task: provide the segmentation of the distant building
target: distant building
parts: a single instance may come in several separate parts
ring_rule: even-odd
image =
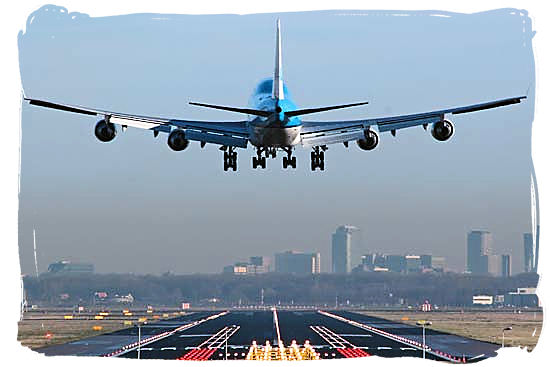
[[[247,264],[235,264],[233,265],[229,265],[224,267],[223,269],[223,273],[226,274],[243,275],[247,274]]]
[[[517,288],[517,292],[510,292],[504,295],[504,303],[506,306],[521,307],[541,307],[540,301],[536,293],[536,288]]]
[[[486,255],[487,259],[487,272],[489,275],[496,276],[501,276],[502,270],[501,264],[502,262],[501,257],[497,255],[489,254],[491,255]]]
[[[509,255],[503,254],[505,255],[501,255],[501,276],[504,277],[510,277],[511,275],[511,256]]]
[[[494,260],[490,258],[492,246],[492,236],[490,232],[477,230],[479,231],[470,231],[467,236],[467,261],[466,268],[467,272],[478,275],[485,275],[489,273],[489,268],[493,263]]]
[[[446,269],[447,265],[446,266],[446,261],[445,257],[436,256],[432,256],[431,261],[431,266],[434,271],[438,271],[442,272]]]
[[[279,273],[302,274],[313,274],[320,273],[320,253],[303,253],[295,251],[287,251],[285,252],[275,254],[275,271]]]
[[[409,255],[405,256],[405,272],[408,273],[417,273],[421,272],[421,257],[417,255]]]
[[[535,267],[535,244],[533,240],[533,236],[532,233],[523,233],[524,251],[524,272],[533,272]]]
[[[255,269],[256,273],[259,273],[269,272],[272,270],[271,267],[271,260],[269,257],[265,256],[251,256],[250,259],[249,263],[257,268]]]
[[[225,266],[223,269],[223,273],[227,274],[246,275],[250,275],[266,273],[271,270],[271,263],[269,258],[264,256],[254,256],[250,258],[250,262],[238,262],[232,265]]]
[[[420,255],[421,267],[425,269],[433,268],[432,267],[432,255]]]
[[[357,228],[349,225],[343,225],[338,227],[332,235],[332,273],[351,273],[351,253],[352,235],[354,231],[357,231]]]
[[[493,304],[493,296],[489,295],[474,295],[472,299],[472,304],[475,305],[481,305],[488,306]]]
[[[400,273],[405,271],[406,267],[406,261],[405,256],[401,255],[386,255],[385,263],[386,267],[391,272],[396,272]]]
[[[70,261],[66,260],[63,260],[53,263],[48,266],[48,273],[55,274],[75,274],[79,273],[84,274],[94,273],[94,268],[93,264],[85,263],[74,263]]]

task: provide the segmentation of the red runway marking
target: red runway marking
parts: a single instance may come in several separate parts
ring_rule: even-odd
[[[217,349],[211,349],[205,348],[203,349],[195,349],[188,353],[178,358],[178,360],[196,360],[194,361],[208,360],[216,350]]]
[[[366,357],[371,355],[361,349],[351,348],[338,348],[337,351],[341,354],[345,356],[347,358],[353,358]]]

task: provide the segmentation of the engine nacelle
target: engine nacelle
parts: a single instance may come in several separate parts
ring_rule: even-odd
[[[175,151],[181,151],[187,148],[189,144],[189,139],[188,141],[185,137],[185,132],[182,130],[173,130],[169,135],[168,140],[168,144],[171,149]]]
[[[451,121],[447,120],[443,120],[438,122],[437,122],[432,125],[431,133],[434,138],[439,141],[445,141],[447,140],[453,135],[454,131],[454,126]]]
[[[116,129],[113,123],[108,123],[104,120],[101,120],[96,124],[95,129],[95,135],[97,139],[103,142],[109,142],[113,140],[116,136]]]
[[[377,147],[377,146],[379,142],[379,137],[377,133],[375,131],[371,130],[365,130],[364,134],[366,138],[360,139],[359,138],[356,142],[360,149],[368,151],[372,150]]]

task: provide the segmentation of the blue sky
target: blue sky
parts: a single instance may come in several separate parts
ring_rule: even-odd
[[[447,143],[438,143],[420,127],[399,131],[397,137],[382,133],[379,149],[363,153],[354,145],[329,147],[325,172],[309,172],[308,150],[297,150],[298,170],[282,170],[280,159],[268,162],[267,171],[251,170],[252,149],[239,152],[239,173],[223,173],[221,152],[213,145],[201,150],[196,143],[184,152],[171,152],[163,134],[154,140],[151,133],[130,129],[110,144],[100,144],[93,135],[94,118],[26,106],[22,106],[21,179],[19,236],[22,271],[32,272],[32,227],[37,228],[40,269],[61,257],[93,262],[99,272],[159,273],[170,270],[176,273],[219,272],[224,265],[255,255],[268,255],[288,249],[321,252],[322,270],[329,270],[330,235],[339,224],[352,224],[362,229],[362,252],[427,253],[447,256],[450,267],[463,271],[467,230],[482,228],[493,232],[495,253],[512,253],[514,271],[522,269],[522,236],[530,227],[531,127],[534,97],[517,106],[454,117],[456,135]],[[37,11],[19,39],[21,76],[25,93],[31,97],[139,114],[197,119],[242,119],[240,115],[188,106],[188,100],[244,106],[257,81],[272,74],[276,17],[282,22],[284,77],[298,106],[306,107],[370,100],[368,107],[331,112],[309,117],[329,120],[411,113],[523,94],[535,80],[530,18],[513,9],[468,15],[445,13],[436,17],[427,12],[368,12],[344,11],[276,14],[199,16],[146,14],[98,18],[66,12],[52,6]]]

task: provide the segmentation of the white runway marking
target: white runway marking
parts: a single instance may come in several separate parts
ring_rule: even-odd
[[[183,334],[178,337],[183,338],[201,337],[209,337],[213,335],[214,334]]]
[[[339,334],[340,336],[345,337],[372,337],[372,335],[368,334]]]

